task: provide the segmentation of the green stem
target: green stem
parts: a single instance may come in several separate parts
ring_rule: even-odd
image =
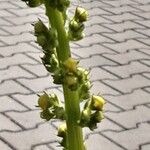
[[[78,127],[77,121],[79,120],[80,114],[79,97],[78,90],[76,91],[72,91],[65,85],[63,85],[64,94],[65,102],[66,117],[67,129],[67,143],[68,147],[67,150],[84,150],[83,139],[82,129],[79,125]],[[47,15],[49,19],[51,27],[55,29],[56,29],[58,36],[58,41],[59,45],[57,48],[57,54],[60,62],[63,62],[71,56],[69,41],[65,30],[63,17],[61,12],[60,12],[57,10],[50,7],[47,1],[48,0],[45,0],[46,12]]]

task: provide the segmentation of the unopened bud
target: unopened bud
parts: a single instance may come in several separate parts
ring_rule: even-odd
[[[65,123],[61,125],[60,125],[58,129],[58,136],[61,137],[65,137],[66,136],[67,128]]]
[[[68,70],[70,71],[68,72],[75,72],[77,68],[78,61],[77,61],[74,59],[70,57],[70,58],[67,59],[64,63],[65,68]]]
[[[39,107],[40,107],[44,110],[50,107],[49,101],[49,97],[48,94],[45,93],[39,97],[38,102]]]
[[[47,44],[47,40],[45,36],[44,35],[40,35],[38,36],[37,37],[37,42],[41,47],[45,47]]]
[[[79,22],[82,22],[87,21],[88,16],[88,12],[83,8],[81,7],[77,7],[75,13],[75,19],[79,20]]]
[[[100,111],[103,110],[103,107],[106,102],[105,101],[101,96],[97,96],[93,95],[91,101],[92,99],[91,105],[91,109]]]
[[[35,22],[34,29],[36,34],[40,33],[45,32],[48,30],[46,26],[45,26],[41,20],[39,20],[36,24]]]

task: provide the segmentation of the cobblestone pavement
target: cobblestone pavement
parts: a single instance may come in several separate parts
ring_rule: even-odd
[[[90,18],[87,24],[86,33],[86,37],[82,40],[76,43],[71,43],[73,56],[78,59],[81,59],[81,65],[91,70],[91,78],[94,85],[91,90],[92,94],[100,91],[107,101],[105,115],[105,119],[94,132],[85,129],[86,144],[89,150],[150,150],[150,61],[150,0],[87,0],[81,5],[89,10]],[[56,131],[57,127],[60,123],[59,121],[45,122],[39,117],[39,111],[35,106],[37,103],[37,97],[35,93],[39,93],[45,90],[49,92],[51,91],[56,93],[62,98],[62,91],[60,87],[52,84],[52,79],[41,64],[40,56],[41,54],[41,48],[34,43],[35,37],[30,33],[34,30],[31,24],[39,18],[47,23],[47,18],[43,15],[45,10],[41,7],[33,9],[27,7],[24,3],[19,0],[0,0],[0,150],[57,150],[61,149],[57,143]],[[73,6],[70,11],[72,14],[74,6],[78,3],[73,3]]]

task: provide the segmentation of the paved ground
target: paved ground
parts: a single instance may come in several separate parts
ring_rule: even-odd
[[[72,43],[72,50],[74,58],[81,59],[81,64],[87,68],[91,68],[91,77],[94,86],[91,91],[96,94],[99,91],[107,99],[106,112],[105,114],[106,118],[92,134],[87,128],[85,132],[88,150],[150,150],[150,0],[95,0],[91,1],[87,0],[81,5],[89,9],[90,19],[87,24],[85,39],[77,43]],[[43,15],[44,11],[42,8],[31,9],[26,7],[26,5],[19,0],[0,0],[0,150],[56,150],[58,145],[56,141],[56,129],[59,123],[57,120],[50,123],[46,123],[39,118],[39,111],[35,107],[37,100],[35,93],[44,91],[43,90],[56,92],[62,99],[61,88],[52,84],[52,80],[41,64],[40,56],[42,51],[34,42],[35,39],[31,32],[34,28],[30,25],[40,17],[45,22],[47,22],[46,17]]]

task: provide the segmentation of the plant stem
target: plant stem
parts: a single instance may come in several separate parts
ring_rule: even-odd
[[[65,102],[66,117],[67,131],[67,150],[84,150],[83,139],[82,129],[79,125],[78,127],[77,121],[78,121],[80,117],[80,113],[79,98],[78,90],[74,91],[72,91],[65,85],[63,85],[64,96]],[[57,48],[57,53],[59,61],[59,62],[63,62],[71,56],[69,41],[65,30],[63,17],[61,12],[60,12],[56,9],[54,9],[51,7],[49,5],[47,1],[48,0],[45,0],[46,12],[47,15],[49,19],[49,22],[52,28],[56,29],[58,37],[58,41],[59,45]]]

